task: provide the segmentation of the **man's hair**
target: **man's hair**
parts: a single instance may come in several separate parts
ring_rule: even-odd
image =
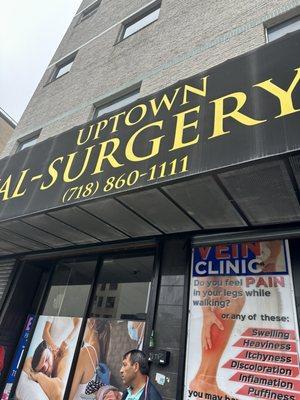
[[[139,364],[139,368],[142,375],[148,375],[149,373],[149,366],[147,357],[145,353],[139,350],[135,349],[127,352],[123,355],[123,360],[127,358],[129,356],[130,361],[133,366],[134,363],[138,363]]]
[[[37,347],[33,355],[32,360],[32,366],[33,370],[37,370],[36,369],[41,359],[41,357],[44,351],[45,350],[49,348],[47,343],[44,339]]]

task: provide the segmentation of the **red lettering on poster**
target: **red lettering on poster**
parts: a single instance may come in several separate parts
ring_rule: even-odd
[[[236,357],[237,359],[248,360],[252,360],[262,362],[269,362],[287,365],[293,365],[298,366],[298,358],[297,354],[284,353],[276,352],[265,351],[249,350],[243,350],[243,351],[239,353]]]
[[[260,363],[249,361],[243,361],[235,359],[229,359],[223,366],[223,368],[236,369],[245,372],[259,373],[269,375],[279,375],[283,377],[297,377],[299,374],[299,368],[296,366],[292,366],[276,365],[269,363]]]
[[[288,400],[300,400],[300,393],[296,393],[292,392],[290,393],[284,390],[279,390],[271,388],[256,387],[247,385],[244,385],[237,393],[245,396],[249,396],[255,398],[255,399],[260,398],[267,399]]]
[[[241,338],[232,346],[237,347],[241,347],[258,349],[263,350],[280,351],[296,353],[297,352],[295,343],[290,341],[267,340],[260,339],[262,340],[247,338]]]
[[[260,328],[248,328],[241,336],[259,337],[266,338],[266,337],[275,339],[294,340],[295,340],[295,331],[293,330],[276,329]]]
[[[283,388],[286,390],[292,390],[300,393],[300,383],[299,379],[294,379],[282,377],[273,376],[267,377],[264,375],[239,372],[233,375],[230,379],[232,381],[256,385],[260,385],[265,386],[269,388]]]

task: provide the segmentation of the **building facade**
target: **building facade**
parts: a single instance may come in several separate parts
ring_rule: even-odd
[[[10,136],[15,128],[16,127],[16,123],[15,122],[4,110],[0,109],[0,148],[2,152],[3,150],[10,138]]]
[[[300,399],[298,314],[299,298],[299,244],[300,196],[299,149],[300,71],[296,53],[299,49],[299,1],[254,2],[151,1],[83,0],[21,119],[2,152],[0,162],[0,272],[3,271],[0,325],[0,341],[2,356],[1,399],[52,399],[58,389],[57,398],[71,399],[88,398],[89,387],[102,381],[104,390],[124,389],[118,373],[123,353],[132,348],[142,348],[149,357],[151,378],[165,399]],[[34,361],[40,341],[52,361],[52,371]],[[62,356],[68,357],[63,376],[57,376]],[[86,348],[92,348],[89,361],[82,362]],[[57,388],[57,378],[64,382]]]

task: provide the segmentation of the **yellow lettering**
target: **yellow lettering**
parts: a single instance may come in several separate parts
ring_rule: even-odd
[[[118,138],[113,138],[101,143],[100,144],[100,149],[98,158],[96,166],[92,175],[97,174],[101,172],[103,172],[102,167],[103,162],[105,159],[110,163],[112,167],[117,168],[122,166],[125,164],[120,164],[113,155],[113,154],[118,148],[120,144],[120,139]],[[105,154],[107,148],[110,143],[113,145],[112,149],[107,153],[109,154]]]
[[[63,181],[69,183],[67,182],[72,182],[78,179],[85,171],[89,161],[92,149],[96,146],[94,145],[89,147],[85,148],[86,152],[86,153],[84,161],[82,167],[80,171],[77,175],[72,178],[70,176],[70,171],[73,165],[74,159],[77,153],[79,152],[75,152],[68,155],[68,159],[66,167],[64,171],[63,177]]]
[[[148,141],[153,144],[152,145],[150,153],[145,156],[139,156],[135,154],[133,149],[136,138],[148,128],[157,126],[161,130],[163,125],[163,121],[161,120],[144,126],[133,134],[130,138],[126,146],[125,153],[126,156],[129,161],[139,162],[140,161],[146,160],[158,154],[161,140],[165,135],[160,136],[150,140]]]
[[[113,127],[111,133],[113,133],[117,131],[118,130],[117,128],[119,120],[119,118],[120,116],[125,114],[125,110],[124,112],[122,112],[109,118],[109,120],[115,119],[114,120]]]
[[[168,151],[171,151],[188,146],[195,144],[199,141],[199,134],[192,140],[184,143],[183,139],[184,133],[187,128],[193,128],[196,130],[198,126],[198,120],[192,122],[187,124],[185,124],[185,120],[186,116],[192,113],[197,113],[197,115],[200,111],[200,106],[197,106],[197,107],[190,109],[174,115],[173,117],[177,118],[176,124],[173,147]]]
[[[20,189],[26,175],[30,169],[26,169],[21,172],[21,175],[19,180],[11,197],[12,198],[19,197],[24,195],[26,191],[26,187],[23,192],[19,192]]]
[[[272,83],[272,79],[267,80],[258,84],[254,85],[254,87],[259,87],[267,91],[272,94],[278,98],[280,103],[281,113],[274,118],[282,117],[300,111],[300,109],[295,109],[293,104],[292,95],[294,90],[296,86],[300,80],[300,68],[295,69],[296,74],[287,91],[277,86],[276,84]]]
[[[214,127],[213,134],[208,139],[214,138],[228,133],[231,131],[224,131],[223,122],[226,118],[232,118],[244,125],[251,126],[255,125],[260,124],[267,120],[257,120],[250,117],[244,114],[239,111],[243,106],[247,99],[247,95],[243,92],[236,92],[217,99],[210,102],[215,104]],[[228,99],[236,99],[236,106],[234,110],[228,113],[224,113],[224,101]]]
[[[83,133],[84,133],[86,128],[83,128],[78,131],[77,144],[77,145],[81,145],[85,143],[90,139],[92,133],[93,127],[94,129],[94,124],[93,124],[89,126],[89,131],[85,139],[83,139]]]
[[[144,104],[138,104],[129,111],[125,118],[125,123],[127,126],[131,126],[141,121],[145,116],[147,112],[147,106]],[[141,110],[141,114],[139,118],[135,121],[134,122],[130,121],[130,117],[132,112],[137,109],[139,109]]]
[[[195,87],[190,85],[184,85],[184,89],[183,100],[182,105],[189,103],[188,96],[189,93],[193,93],[200,96],[204,97],[206,96],[207,88],[207,80],[208,76],[202,78],[202,82],[203,88],[201,89]]]
[[[0,194],[3,194],[2,200],[4,201],[9,199],[9,193],[11,182],[11,175],[8,176],[10,177],[8,177],[0,188]]]
[[[56,181],[58,176],[58,173],[55,167],[55,164],[58,162],[62,163],[64,158],[65,157],[58,157],[51,162],[48,168],[49,175],[51,176],[51,179],[49,183],[47,184],[44,183],[46,182],[42,182],[41,187],[40,185],[40,190],[46,190],[52,186]]]
[[[98,139],[99,138],[99,134],[101,130],[105,129],[106,125],[107,127],[108,121],[109,120],[103,120],[99,121],[96,125],[96,131],[94,136],[94,140]]]
[[[164,104],[168,110],[170,110],[175,100],[180,89],[181,88],[177,88],[174,93],[172,99],[170,100],[166,94],[164,94],[159,104],[157,106],[156,99],[156,98],[150,100],[150,102],[154,116],[156,116],[163,105]]]

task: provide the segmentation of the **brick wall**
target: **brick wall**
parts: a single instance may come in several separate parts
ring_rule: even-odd
[[[11,153],[18,138],[42,128],[40,140],[60,133],[90,119],[96,102],[137,82],[142,81],[141,96],[147,95],[163,88],[179,80],[203,71],[228,59],[253,49],[265,43],[264,26],[265,21],[286,18],[295,13],[300,4],[300,0],[278,0],[271,2],[263,0],[241,1],[237,4],[236,0],[217,0],[209,1],[189,0],[162,0],[162,4],[159,19],[135,34],[116,44],[123,19],[150,3],[146,0],[102,0],[98,12],[78,25],[79,15],[75,16],[24,113],[17,128],[0,156],[4,156]],[[76,58],[70,72],[51,83],[47,83],[57,61],[78,49]],[[80,10],[95,1],[84,0]]]

